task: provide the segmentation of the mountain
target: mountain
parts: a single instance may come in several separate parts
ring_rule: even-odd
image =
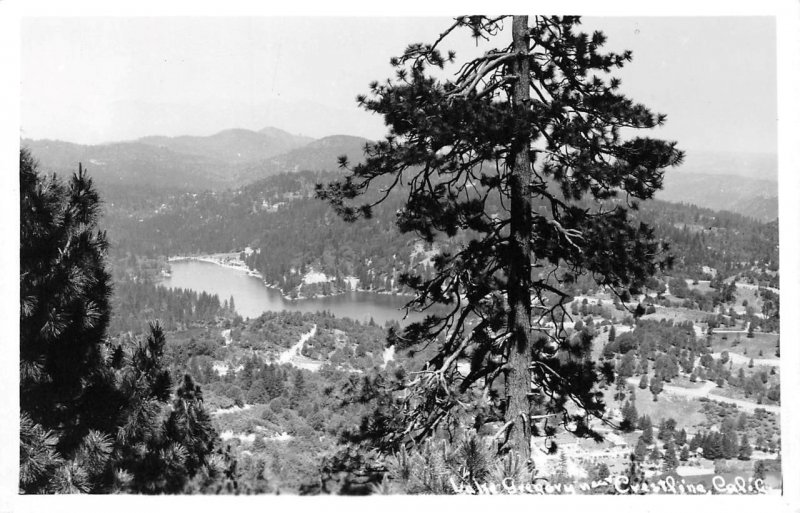
[[[258,132],[244,129],[232,129],[222,131],[210,136],[180,136],[176,137],[152,136],[141,138],[137,142],[168,149],[176,153],[201,156],[225,161],[231,164],[238,164],[262,160],[292,150],[310,143],[314,139],[307,137],[294,135],[282,130],[271,127],[266,127]]]
[[[691,204],[715,210],[726,210],[763,221],[772,221],[778,218],[778,182],[766,179],[749,178],[745,176],[714,174],[691,172],[679,168],[665,172],[664,188],[656,194],[656,198],[671,202]]]
[[[352,165],[363,159],[363,152],[364,144],[369,141],[363,138],[345,135],[335,135],[316,140],[304,146],[259,162],[240,166],[237,178],[240,183],[250,183],[283,172],[310,171],[332,171],[338,168],[338,157],[345,154]]]
[[[777,155],[772,153],[724,152],[718,152],[691,150],[687,150],[684,162],[679,169],[683,173],[694,174],[730,175],[768,181],[777,182],[778,176]]]
[[[61,174],[71,173],[77,170],[78,163],[82,163],[103,190],[111,186],[149,187],[160,190],[170,190],[187,191],[219,188],[231,182],[226,168],[230,165],[223,160],[200,155],[177,153],[167,148],[138,142],[124,142],[99,145],[81,145],[60,141],[23,139],[20,145],[29,148],[44,170]]]
[[[269,127],[257,132],[243,129],[226,130],[207,137],[185,136],[173,137],[151,136],[130,142],[119,142],[96,145],[83,145],[60,141],[22,139],[21,145],[29,148],[45,170],[61,173],[70,173],[76,170],[78,163],[83,163],[105,193],[110,186],[133,187],[139,190],[194,192],[239,187],[282,172],[336,170],[338,157],[346,154],[353,164],[361,159],[366,139],[343,135],[330,136],[315,140]]]
[[[347,135],[334,135],[315,140],[270,127],[257,131],[238,129],[225,130],[209,136],[149,136],[133,141],[88,146],[49,140],[23,140],[45,169],[60,172],[74,172],[79,161],[86,165],[108,197],[118,198],[117,191],[109,191],[109,186],[114,185],[141,190],[192,192],[240,187],[285,172],[338,170],[338,156],[346,155],[352,165],[362,160],[366,139]],[[688,151],[684,165],[666,172],[663,189],[655,197],[667,201],[691,204],[715,210],[726,210],[764,221],[774,220],[778,217],[776,156],[771,154]]]

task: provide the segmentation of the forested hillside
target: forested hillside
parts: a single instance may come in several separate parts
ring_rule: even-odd
[[[315,184],[332,180],[338,173],[300,172],[279,174],[236,190],[170,196],[156,209],[126,217],[110,214],[109,232],[117,252],[163,256],[238,251],[250,246],[254,250],[246,259],[248,266],[262,273],[267,282],[280,287],[286,294],[334,292],[343,288],[347,277],[357,277],[361,288],[372,290],[397,289],[396,276],[413,268],[425,274],[436,252],[459,243],[464,237],[439,242],[436,246],[415,243],[412,236],[397,233],[394,222],[402,201],[399,196],[389,199],[375,210],[373,219],[347,224],[332,213],[331,208],[313,197]],[[636,216],[655,227],[656,233],[667,241],[675,258],[672,274],[700,278],[703,274],[703,266],[719,269],[726,277],[744,272],[775,286],[777,278],[764,272],[777,270],[777,222],[763,223],[741,215],[660,201],[644,203]],[[298,291],[306,272],[312,269],[329,277],[332,284],[325,290],[308,286]]]

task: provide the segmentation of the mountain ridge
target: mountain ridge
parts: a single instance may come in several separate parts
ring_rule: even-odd
[[[80,161],[90,170],[100,186],[111,184],[147,189],[197,192],[241,187],[282,172],[313,171],[330,171],[338,169],[338,157],[344,154],[353,165],[363,159],[363,148],[368,139],[344,134],[326,136],[318,139],[292,134],[279,128],[267,126],[257,131],[240,128],[225,129],[207,136],[148,136],[130,141],[122,141],[93,145],[86,145],[51,139],[22,139],[21,144],[29,147],[44,168],[57,172],[73,172]],[[659,199],[738,213],[763,221],[776,220],[778,213],[777,158],[770,154],[690,151],[684,164],[665,173],[663,189],[655,195]]]

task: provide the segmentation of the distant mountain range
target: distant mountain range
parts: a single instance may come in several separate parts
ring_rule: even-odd
[[[668,170],[665,176],[663,189],[656,194],[656,198],[670,202],[691,204],[715,210],[729,210],[762,221],[772,221],[778,217],[778,185],[775,181],[750,178],[743,176],[696,173],[679,170]]]
[[[242,129],[225,130],[209,136],[150,136],[131,141],[94,145],[81,145],[61,141],[23,139],[20,144],[29,147],[44,169],[60,173],[73,172],[81,161],[102,188],[118,186],[165,191],[190,192],[236,188],[282,172],[336,170],[339,155],[347,155],[352,163],[362,158],[365,139],[346,135],[338,135],[316,139],[292,134],[278,128],[268,127],[257,131]],[[742,153],[738,154],[689,151],[682,167],[666,171],[663,190],[655,197],[666,201],[687,203],[716,210],[728,210],[764,221],[774,220],[778,216],[777,160],[775,155]]]
[[[294,135],[279,129],[268,127],[256,132],[244,129],[232,129],[219,132],[213,135],[204,137],[194,136],[180,136],[176,137],[152,136],[139,139],[136,142],[168,149],[176,153],[201,156],[207,158],[226,161],[231,164],[239,164],[262,160],[303,146],[315,140],[309,137]]]
[[[337,156],[347,154],[356,161],[361,154],[366,139],[349,136],[333,136],[317,139],[295,135],[276,128],[268,127],[258,131],[239,129],[226,130],[209,136],[181,136],[175,137],[151,136],[132,141],[92,145],[81,145],[62,141],[22,139],[21,145],[30,149],[43,169],[61,174],[75,171],[79,162],[87,168],[100,186],[115,186],[150,187],[162,190],[184,192],[196,192],[238,187],[280,172],[302,170],[318,171],[337,169]]]

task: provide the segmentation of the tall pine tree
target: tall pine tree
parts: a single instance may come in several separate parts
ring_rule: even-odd
[[[409,307],[425,309],[434,304],[445,306],[446,314],[432,314],[389,341],[405,348],[431,343],[439,348],[421,373],[401,384],[407,390],[404,429],[386,436],[388,446],[429,437],[437,428],[456,422],[473,386],[500,391],[505,432],[502,447],[530,456],[530,436],[542,434],[556,422],[580,436],[600,436],[589,428],[590,416],[603,416],[604,405],[595,394],[595,384],[608,376],[610,368],[599,369],[589,357],[591,335],[567,339],[562,321],[571,298],[565,289],[581,273],[590,273],[598,283],[626,300],[660,266],[662,246],[648,226],[632,222],[627,213],[638,201],[651,198],[662,182],[663,170],[683,159],[673,143],[639,137],[623,140],[621,130],[654,128],[666,119],[619,93],[620,80],[602,78],[631,59],[631,53],[602,53],[605,35],[578,33],[579,18],[548,16],[460,16],[431,44],[414,43],[392,62],[396,69],[396,80],[371,84],[371,95],[357,98],[364,109],[382,115],[390,131],[383,141],[365,144],[365,162],[351,167],[344,157],[339,164],[350,172],[341,181],[317,187],[318,197],[327,199],[346,221],[368,216],[393,191],[407,195],[406,206],[397,213],[397,225],[402,232],[414,232],[430,243],[439,235],[464,237],[464,243],[437,256],[432,278],[403,274],[401,283],[417,292]],[[451,34],[463,29],[495,46],[482,55],[466,61],[454,74],[440,79],[429,71],[455,63],[455,53],[442,49]],[[463,374],[455,363],[469,358],[471,369]],[[352,204],[362,194],[367,203]],[[531,382],[540,393],[532,395]]]

